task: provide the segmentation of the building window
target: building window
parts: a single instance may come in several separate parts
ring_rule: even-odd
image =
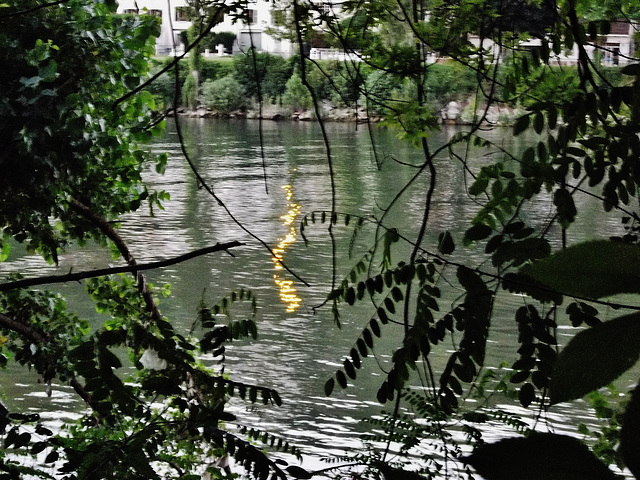
[[[176,7],[175,12],[175,20],[178,21],[189,21],[189,7]]]
[[[162,10],[154,9],[150,10],[148,12],[149,16],[150,15],[158,17],[162,17]]]
[[[136,9],[125,9],[123,12],[125,14],[136,15],[140,12]]]
[[[249,25],[252,25],[256,23],[258,19],[258,14],[257,10],[252,9],[248,9],[246,12],[246,18],[245,23]]]
[[[620,49],[620,44],[606,44],[606,50],[604,50],[604,60],[606,64],[613,65],[619,65]]]

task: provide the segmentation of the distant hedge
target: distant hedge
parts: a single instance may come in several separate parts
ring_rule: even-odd
[[[297,56],[287,59],[266,53],[251,55],[239,55],[232,57],[204,58],[199,80],[199,104],[213,108],[217,105],[233,106],[242,109],[249,108],[261,94],[263,102],[299,110],[307,106],[308,101],[300,97],[301,81],[295,77],[301,75],[296,66]],[[366,106],[373,114],[384,114],[390,100],[400,102],[417,88],[414,82],[405,78],[397,78],[379,71],[374,72],[365,64],[347,64],[335,61],[323,60],[308,64],[307,79],[318,100],[331,103],[339,107]],[[423,86],[427,101],[434,112],[453,100],[464,100],[475,93],[477,81],[474,71],[457,64],[444,62],[429,65]],[[527,98],[512,99],[511,103],[531,102],[538,98],[552,98],[561,99],[576,87],[577,74],[573,66],[531,73],[531,83]],[[173,103],[175,80],[173,71],[164,74],[147,88],[155,97],[158,108],[166,108]],[[181,90],[194,88],[193,81],[188,74],[187,62],[180,62],[178,80]],[[615,84],[620,81],[619,69],[603,68],[603,77]],[[172,58],[153,60],[153,71],[157,71],[168,64]],[[216,86],[223,86],[225,91],[216,92]],[[238,85],[238,92],[233,91],[233,84]],[[241,102],[238,93],[242,95]]]

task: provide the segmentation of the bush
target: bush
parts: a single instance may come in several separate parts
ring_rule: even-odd
[[[338,106],[354,106],[355,102],[359,99],[361,87],[364,81],[363,75],[359,69],[361,66],[356,67],[348,63],[337,63],[336,67],[331,77],[333,82],[333,91],[330,98],[333,103]]]
[[[467,97],[474,92],[477,85],[476,73],[470,69],[458,64],[436,64],[429,65],[424,83],[425,92],[429,101],[437,107],[448,103],[454,100],[461,100]]]
[[[172,72],[165,72],[153,82],[149,84],[146,88],[154,97],[157,109],[162,110],[166,109],[173,105],[175,88],[175,79]]]
[[[234,111],[243,109],[247,107],[247,98],[246,91],[242,85],[239,85],[236,79],[233,75],[228,75],[217,80],[208,80],[203,83],[203,101],[206,106],[222,113],[229,113]]]
[[[525,97],[522,102],[525,107],[542,100],[552,102],[559,105],[563,105],[572,101],[581,90],[579,77],[577,67],[569,66],[571,67],[563,67],[539,69],[533,73],[527,81],[530,86]]]
[[[232,32],[211,32],[204,40],[203,45],[212,51],[216,51],[217,45],[222,44],[224,45],[226,53],[231,53],[233,50],[233,45],[236,39],[236,34]]]
[[[283,106],[289,107],[295,110],[309,109],[313,104],[312,98],[310,92],[304,85],[298,72],[295,72],[286,83],[286,86],[282,101]]]
[[[598,80],[602,83],[606,82],[614,86],[620,86],[625,82],[625,77],[622,73],[622,67],[614,66],[611,66],[602,68],[598,70],[602,78]]]
[[[387,113],[385,106],[400,95],[399,89],[402,84],[401,80],[396,76],[383,71],[375,71],[367,77],[365,84],[365,89],[361,101],[364,105],[366,102],[369,112],[377,115]]]
[[[203,82],[207,80],[217,80],[233,73],[234,71],[234,65],[231,59],[209,59],[205,58],[202,63],[201,70],[201,79]]]
[[[146,90],[150,92],[154,97],[158,109],[165,109],[170,107],[174,103],[175,78],[174,69],[171,68],[147,86]],[[163,68],[167,66],[174,58],[168,58],[163,60],[151,60],[150,76],[154,75]],[[183,86],[189,73],[183,62],[178,64],[179,85]],[[178,101],[182,101],[181,97]]]
[[[263,85],[263,96],[273,101],[278,97],[284,94],[287,81],[291,78],[293,71],[293,65],[282,57],[271,55],[269,55],[265,66],[266,70]]]
[[[263,98],[270,99],[274,99],[284,93],[286,83],[293,71],[292,65],[286,60],[281,57],[264,53],[255,53],[251,50],[248,54],[237,57],[234,63],[234,73],[237,80],[245,89],[248,95],[253,97],[257,97],[259,84]]]
[[[195,78],[191,75],[187,75],[181,91],[182,99],[182,105],[190,109],[196,108],[197,96],[197,88]]]

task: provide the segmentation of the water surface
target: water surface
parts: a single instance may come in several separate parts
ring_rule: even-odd
[[[246,288],[258,295],[258,340],[239,342],[228,347],[226,370],[237,381],[260,384],[278,390],[284,402],[281,408],[250,405],[233,399],[232,407],[247,424],[284,437],[307,453],[304,467],[323,468],[320,457],[349,453],[363,446],[357,436],[368,428],[359,421],[379,414],[383,408],[374,399],[383,377],[378,365],[387,362],[396,339],[390,329],[376,345],[377,362],[369,358],[351,386],[326,399],[322,385],[335,372],[367,323],[367,312],[344,308],[341,329],[336,328],[329,308],[319,308],[331,287],[332,253],[327,224],[310,224],[306,229],[306,246],[299,229],[303,215],[331,209],[331,186],[325,145],[317,124],[264,122],[264,162],[262,158],[257,121],[182,120],[187,149],[195,167],[215,194],[215,199],[198,184],[180,149],[177,134],[172,124],[151,149],[170,154],[166,174],[145,173],[149,183],[170,193],[172,199],[152,216],[144,209],[123,219],[121,232],[140,263],[164,259],[219,242],[240,241],[243,245],[227,253],[216,253],[148,273],[151,283],[172,285],[171,297],[160,302],[161,311],[185,333],[191,329],[199,301],[213,303],[232,289]],[[419,152],[399,141],[391,131],[375,130],[375,150],[368,130],[351,124],[329,124],[336,196],[336,211],[356,215],[380,215],[402,186],[411,179],[421,161]],[[444,152],[437,157],[438,179],[424,248],[433,249],[438,234],[446,229],[459,236],[479,207],[464,192],[468,185],[459,160],[452,159]],[[3,373],[1,389],[12,408],[50,409],[53,418],[71,418],[83,408],[68,387],[55,384],[52,398],[45,397],[42,386],[21,371],[11,371],[12,381]],[[57,269],[19,251],[0,267],[1,276],[14,270],[29,276],[105,267],[114,263],[108,252],[94,247],[66,252]],[[415,232],[422,218],[428,177],[423,176],[403,196],[400,202],[385,215],[387,225],[408,233]],[[515,360],[515,328],[511,317],[497,315],[488,352],[490,364]],[[367,229],[355,242],[353,258],[347,255],[353,227],[335,226],[338,280],[348,272],[373,239],[373,231]],[[557,432],[571,431],[578,421],[596,422],[582,401],[555,408],[546,418]],[[594,211],[586,225],[573,226],[569,237],[574,240],[612,233],[616,228],[592,201],[579,206]],[[65,285],[60,290],[72,298],[82,314],[100,322],[78,285]],[[549,203],[540,200],[529,211],[530,218],[541,225],[551,217]],[[482,134],[510,148],[519,148],[509,131],[493,130]],[[498,309],[507,313],[524,300],[520,297],[504,294]],[[446,127],[428,139],[434,149],[457,131]],[[471,156],[473,169],[491,160],[478,150]],[[513,433],[506,428],[489,431],[489,439]],[[443,300],[442,309],[448,308],[454,297]],[[433,362],[446,361],[446,350]],[[503,407],[520,412],[516,406],[504,403]],[[559,232],[550,231],[552,238],[559,242]],[[535,413],[525,417],[535,423]],[[281,260],[296,276],[282,267]]]

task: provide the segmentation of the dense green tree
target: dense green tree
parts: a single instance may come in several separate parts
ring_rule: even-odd
[[[234,44],[236,40],[236,34],[232,32],[211,32],[206,38],[203,43],[205,44],[206,48],[209,48],[211,52],[216,52],[217,46],[221,44],[224,45],[225,51],[227,53],[232,53]]]
[[[151,160],[148,154],[135,147],[135,142],[149,137],[157,127],[152,114],[154,107],[147,93],[125,99],[114,106],[114,102],[139,85],[152,50],[151,40],[159,28],[156,21],[145,17],[127,18],[107,14],[109,6],[101,2],[88,10],[72,1],[67,7],[39,8],[36,2],[19,2],[1,9],[3,50],[1,54],[3,95],[0,101],[0,127],[4,144],[0,157],[2,172],[0,200],[0,220],[5,234],[16,238],[54,262],[58,251],[70,238],[81,240],[101,236],[85,220],[71,214],[70,201],[74,199],[108,219],[136,208],[150,194],[140,182],[140,170],[142,162]],[[49,217],[65,219],[64,228],[55,228]],[[122,36],[122,47],[113,49],[111,37]],[[163,169],[164,156],[154,160]],[[140,117],[131,114],[132,110],[142,112]]]
[[[340,223],[355,225],[354,235],[369,227],[377,240],[343,276],[337,276],[327,300],[338,325],[354,303],[371,310],[343,363],[325,385],[327,395],[358,380],[359,371],[370,357],[382,358],[376,337],[402,338],[388,354],[392,361],[386,364],[376,399],[392,405],[392,412],[374,425],[386,429],[389,449],[366,459],[371,477],[411,475],[386,465],[392,441],[404,441],[397,453],[419,452],[420,441],[437,443],[442,454],[423,458],[420,473],[426,478],[461,477],[470,466],[487,479],[522,478],[615,478],[603,462],[628,467],[637,477],[637,395],[632,392],[625,416],[608,414],[612,423],[591,452],[583,443],[566,436],[535,432],[501,410],[489,408],[491,395],[515,396],[521,404],[544,414],[560,402],[577,399],[608,384],[636,364],[639,357],[636,300],[620,304],[604,300],[612,294],[637,292],[637,282],[626,276],[637,258],[637,157],[640,147],[637,135],[639,66],[631,57],[618,80],[593,61],[608,29],[607,22],[589,22],[582,14],[586,2],[539,3],[529,2],[359,2],[344,5],[353,18],[367,18],[360,26],[359,39],[378,33],[389,16],[403,23],[411,35],[361,43],[362,58],[375,72],[363,91],[366,100],[384,111],[387,123],[418,148],[424,160],[417,164],[398,159],[397,169],[411,169],[410,181],[375,219],[332,209],[323,216],[333,239]],[[428,108],[430,86],[438,85],[439,69],[430,54],[447,57],[475,77],[472,124],[443,146],[430,144],[428,135],[438,124]],[[440,171],[438,158],[448,152],[466,176],[466,192],[479,206],[468,229],[458,239],[453,232],[431,232]],[[485,352],[498,316],[494,306],[504,290],[524,295],[522,305],[513,309],[512,329],[519,334],[510,371],[500,378],[496,365],[485,364]],[[580,244],[571,241],[571,226],[584,214],[579,207],[582,195],[597,196],[627,234]],[[506,104],[527,106],[515,123],[513,135],[524,137],[525,148],[514,152],[485,139],[482,130],[491,125],[490,108]],[[427,186],[417,190],[424,206],[423,222],[412,232],[400,232],[388,225],[388,212],[407,204],[406,193],[419,184]],[[482,430],[502,418],[525,437],[483,446]],[[530,209],[548,193],[552,216],[544,222],[536,221]],[[554,58],[576,46],[576,68],[554,68]],[[383,88],[393,82],[413,85],[400,101]],[[602,306],[628,309],[630,313],[605,321],[598,313]],[[477,449],[474,454],[460,459],[460,429]],[[570,340],[558,338],[561,325],[587,326]],[[487,255],[474,265],[464,251],[481,247]],[[473,34],[486,41],[483,50],[471,41]],[[419,420],[402,415],[403,407],[415,413]],[[304,229],[312,227],[311,216],[302,221]],[[374,87],[377,78],[385,80],[380,89]],[[543,39],[531,46],[530,36]],[[605,407],[622,410],[619,404]]]
[[[46,427],[38,412],[11,411],[0,403],[0,478],[130,479],[200,478],[206,469],[212,475],[223,475],[214,461],[231,454],[256,478],[285,477],[285,465],[274,463],[252,442],[258,438],[270,442],[274,437],[254,429],[239,437],[222,428],[223,422],[234,422],[235,416],[224,411],[229,395],[280,405],[278,393],[268,388],[234,382],[224,373],[224,365],[203,367],[196,357],[208,354],[224,362],[224,345],[233,339],[256,336],[254,295],[245,290],[233,291],[213,305],[201,305],[196,323],[202,336],[190,338],[178,333],[158,309],[156,297],[168,292],[168,287],[157,289],[148,284],[132,253],[118,231],[120,216],[143,207],[161,208],[167,193],[148,190],[140,178],[143,168],[165,169],[167,155],[153,155],[142,145],[163,129],[150,93],[143,88],[148,76],[154,38],[160,31],[156,17],[116,15],[114,2],[76,0],[48,3],[18,0],[0,4],[1,77],[0,130],[3,145],[0,155],[0,261],[11,255],[10,247],[20,243],[53,263],[72,241],[81,245],[93,240],[124,261],[124,267],[90,272],[70,272],[60,278],[41,279],[3,278],[0,290],[0,368],[23,366],[36,372],[49,391],[52,383],[69,384],[87,407],[80,420],[57,433]],[[86,291],[101,317],[80,318],[61,295],[29,286],[86,278]],[[239,242],[215,245],[177,259],[234,248]],[[247,311],[243,321],[226,321],[230,304]]]

